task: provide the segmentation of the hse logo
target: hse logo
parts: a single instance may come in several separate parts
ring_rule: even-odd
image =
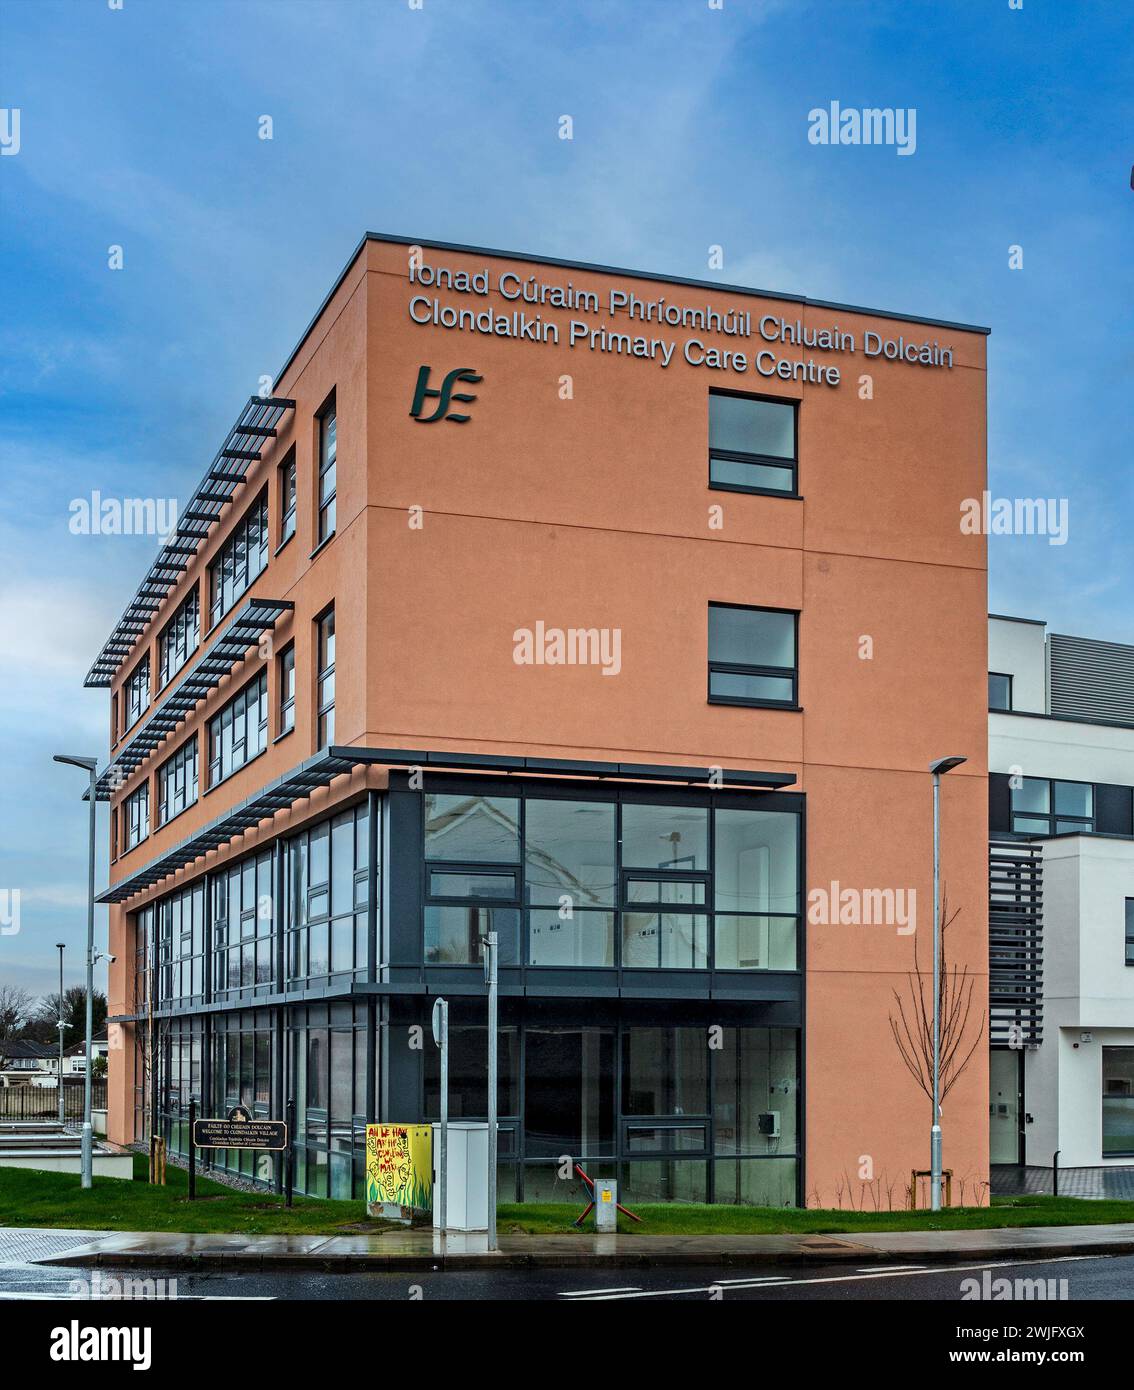
[[[470,417],[463,413],[450,413],[451,402],[472,403],[477,397],[471,393],[454,392],[453,387],[458,382],[479,383],[483,378],[468,368],[454,369],[445,376],[439,389],[432,388],[428,385],[431,369],[429,365],[422,365],[419,370],[413,401],[409,414],[420,423],[432,423],[446,419],[453,423],[466,423]],[[427,399],[437,399],[437,405],[432,414],[425,417],[421,413]]]

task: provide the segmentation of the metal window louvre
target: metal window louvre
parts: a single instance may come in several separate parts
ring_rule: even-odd
[[[124,643],[124,637],[136,638],[145,628],[130,621],[143,590],[148,598],[165,597],[188,566],[186,561],[172,557],[188,553],[185,540],[197,537],[192,554],[223,513],[223,506],[247,475],[247,469],[226,469],[224,483],[233,485],[217,491],[211,484],[216,482],[215,471],[220,460],[232,457],[234,451],[250,465],[261,457],[263,447],[276,435],[276,426],[287,410],[295,409],[295,401],[287,398],[251,397],[243,409],[206,474],[190,498],[173,534],[152,564],[139,588],[90,669],[84,682],[86,687],[110,687],[123,658],[135,645],[134,639]],[[186,515],[198,511],[197,504],[203,501],[217,503],[215,516]],[[186,520],[208,521],[208,529],[188,531],[181,523]]]

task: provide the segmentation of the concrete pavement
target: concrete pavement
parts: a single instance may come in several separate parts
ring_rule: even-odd
[[[92,1237],[89,1232],[74,1232],[74,1246],[47,1254],[39,1263],[160,1269],[263,1270],[305,1268],[327,1271],[408,1271],[507,1268],[624,1268],[729,1266],[743,1268],[761,1265],[849,1261],[884,1264],[926,1258],[939,1262],[997,1259],[1018,1254],[1037,1259],[1062,1255],[1134,1253],[1134,1222],[1111,1225],[1006,1228],[954,1231],[873,1232],[851,1235],[598,1235],[591,1233],[555,1235],[501,1234],[498,1252],[487,1252],[484,1236],[440,1236],[428,1230],[396,1230],[357,1235],[261,1235],[110,1232]],[[67,1232],[55,1230],[39,1234],[66,1238]]]

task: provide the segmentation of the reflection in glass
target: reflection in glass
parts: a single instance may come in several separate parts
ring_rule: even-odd
[[[616,879],[615,858],[615,804],[574,801],[532,799],[527,800],[525,826],[525,872],[528,902],[558,906],[563,895],[569,897],[574,906],[613,906]]]
[[[715,919],[715,969],[756,969],[792,971],[798,969],[796,917],[718,914]]]
[[[715,875],[715,906],[718,911],[730,912],[795,913],[799,906],[798,861],[798,820],[794,815],[778,812],[725,809],[715,811],[716,858]]]
[[[426,965],[478,964],[481,960],[480,937],[492,929],[498,933],[498,962],[501,966],[518,964],[519,910],[458,905],[440,906],[432,905],[425,908],[424,948]]]
[[[622,808],[622,863],[624,867],[702,871],[708,869],[708,811],[705,807],[647,805],[626,802]]]
[[[622,960],[625,968],[690,968],[701,969],[707,967],[707,917],[702,914],[681,914],[624,912],[622,920]]]
[[[614,967],[614,913],[602,911],[577,911],[569,918],[564,918],[554,909],[534,909],[529,912],[529,964],[536,966],[575,966]]]
[[[428,793],[425,798],[425,857],[430,860],[502,863],[516,863],[519,859],[519,804],[516,798]]]

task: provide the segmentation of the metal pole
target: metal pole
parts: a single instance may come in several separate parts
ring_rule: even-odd
[[[58,1108],[58,1118],[61,1130],[65,1124],[64,1085],[64,1020],[63,1016],[64,996],[64,943],[58,943],[59,959],[59,993],[58,1016],[57,1024],[59,1041]]]
[[[488,1211],[488,1250],[497,1249],[497,1175],[498,1047],[497,1026],[498,1004],[497,931],[488,931],[485,941],[485,965],[488,989]]]
[[[189,1105],[188,1178],[188,1200],[192,1201],[195,1197],[195,1183],[196,1173],[194,1133],[197,1107],[195,1098],[191,1097]]]
[[[95,853],[96,831],[96,770],[93,766],[90,770],[89,819],[87,949],[86,988],[84,1113],[81,1144],[81,1187],[86,1190],[92,1187],[93,1160],[92,1099],[92,1050],[94,942]]]
[[[931,1210],[936,1212],[941,1210],[941,1187],[942,1165],[940,1111],[940,940],[941,933],[939,881],[940,873],[940,776],[936,771],[933,775],[933,896],[934,900],[933,931],[933,1048],[931,1158]]]
[[[439,1176],[439,1208],[441,1234],[447,1234],[448,1205],[447,1164],[449,1110],[449,1062],[448,1001],[442,998],[439,1002],[440,1060],[440,1135],[438,1172]]]
[[[285,1112],[288,1136],[288,1143],[286,1157],[285,1203],[287,1208],[291,1208],[293,1204],[295,1129],[295,1099],[288,1099]]]

